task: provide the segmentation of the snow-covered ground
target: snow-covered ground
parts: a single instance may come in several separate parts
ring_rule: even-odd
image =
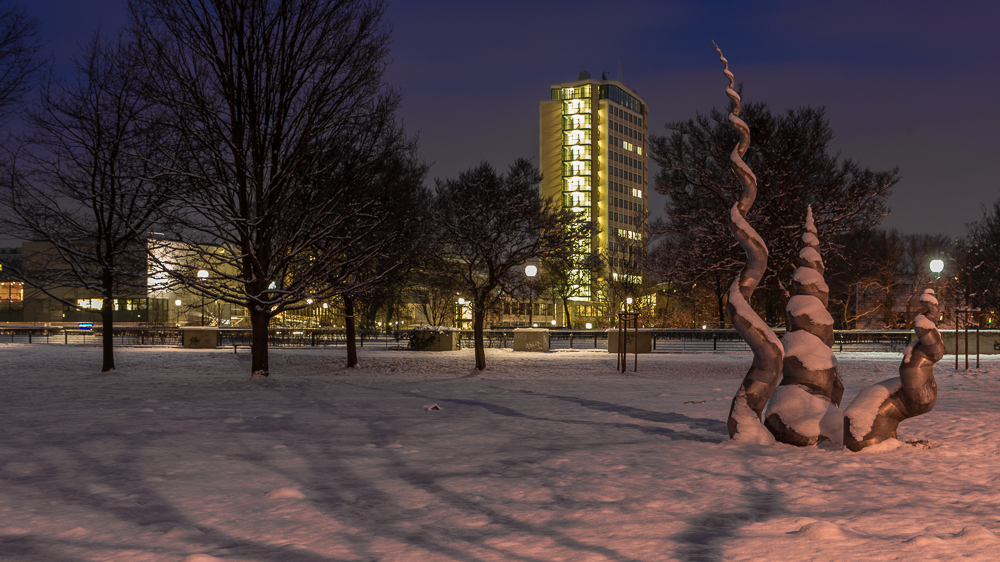
[[[999,438],[1000,358],[985,358],[982,370],[955,371],[949,355],[935,367],[940,389],[936,410],[901,424],[900,440],[928,440],[930,449],[907,444],[881,453],[730,443],[724,426],[730,400],[751,361],[748,353],[640,355],[638,374],[615,373],[615,357],[603,352],[514,353],[508,350],[488,350],[489,370],[474,373],[472,351],[433,353],[362,350],[360,369],[347,371],[342,350],[271,350],[272,380],[250,383],[247,351],[120,348],[117,373],[99,375],[99,347],[0,344],[0,561],[134,561],[478,561],[996,560],[1000,554]],[[861,388],[897,374],[900,354],[838,354],[848,402]]]

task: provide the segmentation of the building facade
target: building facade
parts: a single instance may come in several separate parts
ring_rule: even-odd
[[[578,81],[552,85],[550,99],[540,103],[540,170],[542,174],[541,195],[561,202],[562,207],[595,221],[599,230],[584,247],[577,249],[578,263],[583,263],[586,256],[598,256],[606,267],[596,276],[593,269],[580,269],[572,272],[579,289],[572,298],[586,308],[583,302],[593,303],[612,300],[607,293],[608,282],[621,281],[638,286],[642,281],[638,264],[639,254],[645,252],[648,210],[647,201],[647,142],[648,112],[644,99],[618,80],[592,79],[588,73],[581,72]]]

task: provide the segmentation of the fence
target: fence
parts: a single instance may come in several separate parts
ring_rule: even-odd
[[[748,347],[735,330],[699,330],[651,329],[653,350],[661,352],[748,351]],[[36,343],[78,345],[101,345],[102,331],[96,325],[92,331],[72,328],[15,326],[0,328],[0,343]],[[834,351],[872,352],[876,351],[901,352],[912,339],[913,333],[909,331],[834,331]],[[270,347],[321,347],[332,348],[347,347],[346,331],[342,329],[296,329],[276,328],[269,331],[268,341]],[[114,341],[116,345],[137,346],[181,346],[181,332],[178,328],[136,327],[114,328]],[[550,330],[550,349],[607,349],[607,333],[603,330]],[[356,341],[359,347],[394,349],[405,349],[409,347],[409,333],[403,330],[389,333],[365,330],[358,330]],[[251,339],[251,330],[236,328],[220,328],[219,346],[249,346]],[[489,348],[512,348],[514,329],[500,330],[484,330],[484,345]],[[462,330],[459,335],[460,346],[470,349],[475,344],[472,330]]]

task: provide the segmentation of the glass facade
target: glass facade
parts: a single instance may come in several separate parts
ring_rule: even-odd
[[[598,152],[595,147],[593,130],[599,125],[597,115],[594,110],[593,85],[586,84],[581,86],[552,89],[552,100],[562,100],[562,187],[562,207],[589,220],[593,218],[595,197],[593,192],[595,184],[595,168],[594,155]],[[575,270],[570,273],[580,299],[591,299],[591,281],[589,271]],[[592,251],[591,245],[586,243],[575,249],[579,258],[583,258]]]
[[[580,262],[596,252],[606,256],[611,269],[605,273],[611,278],[625,273],[616,273],[625,259],[619,251],[612,252],[609,246],[617,239],[640,241],[645,228],[646,155],[644,149],[646,139],[644,123],[646,115],[644,102],[616,83],[586,79],[588,83],[574,83],[552,86],[550,100],[543,103],[543,175],[547,196],[558,198],[563,209],[598,223],[600,233],[573,250]],[[574,300],[587,302],[600,298],[598,281],[588,270],[575,270],[570,272],[576,288]]]

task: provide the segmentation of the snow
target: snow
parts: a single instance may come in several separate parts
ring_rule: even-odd
[[[800,250],[799,255],[800,259],[804,260],[809,263],[821,262],[821,258],[819,253],[814,247],[806,246]]]
[[[786,357],[796,357],[807,371],[818,371],[837,367],[838,361],[832,350],[818,337],[804,330],[795,330],[784,334],[781,341],[784,348]]]
[[[814,269],[805,267],[798,267],[793,274],[793,281],[798,283],[801,285],[816,285],[820,291],[828,293],[829,289],[822,275]]]
[[[836,443],[842,443],[843,427],[843,418],[838,408],[829,400],[810,393],[799,385],[781,385],[776,388],[765,411],[765,417],[771,414],[777,414],[788,427],[803,436],[817,436],[822,435]]]
[[[773,436],[762,423],[760,419],[748,404],[745,395],[739,394],[733,404],[733,417],[737,423],[737,431],[733,438],[736,441],[747,444],[768,445],[772,445],[776,442]]]
[[[851,419],[851,432],[855,439],[860,441],[871,429],[881,404],[892,394],[902,387],[900,377],[894,377],[862,389],[844,412],[844,417]]]
[[[828,325],[832,326],[834,322],[830,314],[819,299],[812,295],[795,295],[789,299],[786,309],[788,313],[795,317],[805,314],[809,317],[813,324],[820,325]]]
[[[774,333],[772,328],[765,323],[750,306],[739,290],[739,277],[732,282],[729,292],[729,298],[728,302],[734,307],[738,316],[751,324],[753,328],[764,334],[767,340],[772,344],[780,351],[782,348],[782,343]]]
[[[813,233],[808,231],[803,234],[801,238],[804,243],[811,246],[818,246],[819,242],[818,237]]]
[[[617,374],[613,354],[581,350],[538,353],[487,350],[488,370],[475,372],[473,350],[428,353],[360,348],[364,368],[347,370],[344,350],[272,349],[270,379],[248,382],[249,356],[222,349],[118,348],[116,374],[101,375],[99,347],[2,344],[0,358],[0,559],[15,562],[83,561],[190,562],[214,561],[403,561],[820,560],[995,560],[998,546],[1000,495],[994,493],[999,436],[1000,356],[984,356],[982,370],[954,371],[945,359],[936,366],[940,395],[934,411],[901,423],[899,441],[862,454],[821,446],[804,448],[729,441],[725,419],[752,357],[749,353],[641,354],[638,373]],[[901,354],[837,354],[848,402],[859,389],[896,374]],[[441,404],[441,411],[424,411],[428,403]],[[922,438],[927,448],[902,443]]]
[[[915,327],[917,327],[928,330],[933,330],[937,328],[934,322],[930,320],[924,315],[920,314],[915,317],[914,322]]]

